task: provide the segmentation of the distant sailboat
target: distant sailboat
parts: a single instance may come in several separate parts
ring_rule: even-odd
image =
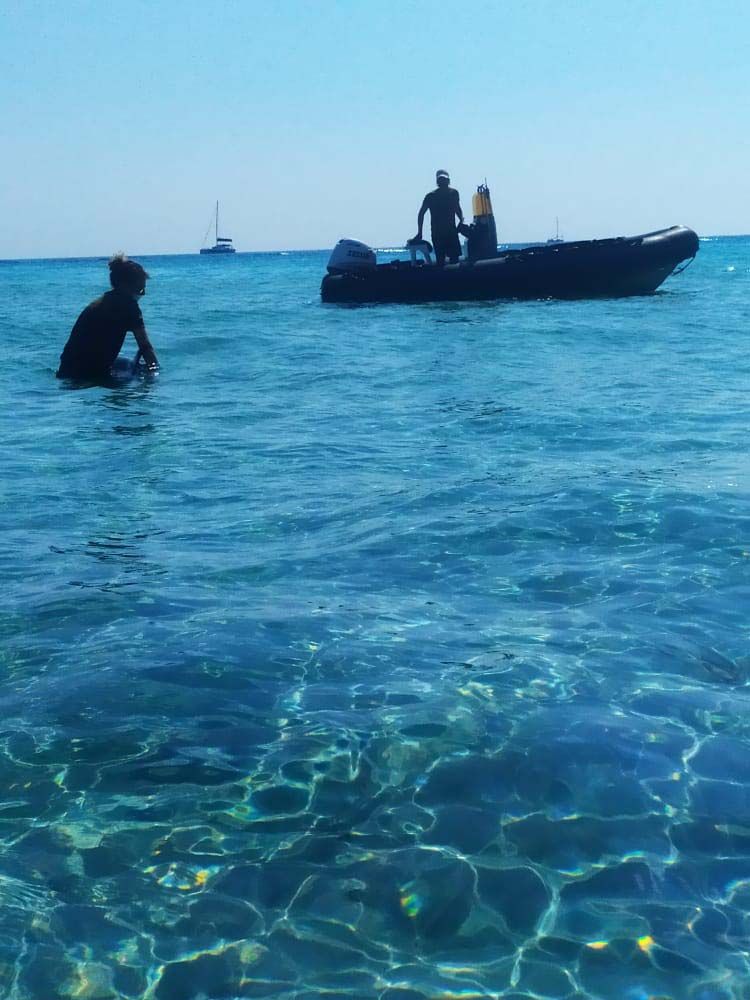
[[[204,247],[200,249],[200,254],[219,255],[234,254],[236,251],[232,245],[232,239],[227,237],[218,237],[219,227],[219,203],[217,199],[215,214],[215,244],[211,247]],[[207,230],[206,236],[209,234]]]
[[[564,243],[564,238],[560,237],[559,230],[559,220],[556,216],[556,232],[554,237],[549,238],[546,242],[548,245],[551,244]]]

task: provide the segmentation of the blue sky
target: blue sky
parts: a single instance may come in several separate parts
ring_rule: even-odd
[[[586,0],[522,0],[464,5],[416,0],[233,2],[123,0],[119,3],[0,0],[0,218],[0,258],[190,251],[199,248],[218,197],[226,230],[240,250],[326,247],[346,235],[380,246],[398,244],[413,234],[417,209],[438,168],[447,168],[468,212],[471,193],[485,175],[490,183],[501,241],[529,240],[551,236],[557,215],[566,238],[582,238],[634,233],[682,222],[703,233],[750,233],[750,14],[746,0],[591,3]]]

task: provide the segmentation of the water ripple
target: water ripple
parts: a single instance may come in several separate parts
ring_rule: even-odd
[[[315,293],[324,255],[241,255],[206,281],[205,260],[155,257],[146,317],[165,367],[159,379],[70,391],[51,376],[67,330],[53,326],[62,309],[72,319],[102,275],[96,261],[14,263],[0,268],[10,345],[0,372],[8,403],[0,419],[3,455],[1,652],[0,993],[10,999],[272,997],[276,1000],[670,997],[674,1000],[728,1000],[745,996],[750,899],[750,798],[747,606],[750,558],[742,275],[750,265],[748,240],[704,241],[696,265],[654,297],[624,301],[334,309],[320,306]],[[202,287],[200,315],[183,307],[196,282]]]

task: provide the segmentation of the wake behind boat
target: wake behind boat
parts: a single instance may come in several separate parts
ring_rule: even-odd
[[[215,244],[211,247],[204,247],[200,249],[200,254],[205,255],[219,255],[234,254],[236,251],[232,244],[232,239],[228,237],[221,237],[218,235],[219,231],[219,203],[217,199],[215,213]]]
[[[367,245],[351,240],[341,240],[333,251],[320,289],[323,302],[347,303],[452,301],[468,300],[620,297],[653,293],[682,263],[694,259],[699,247],[697,233],[682,225],[636,236],[549,244],[498,253],[489,189],[482,185],[474,197],[474,221],[468,232],[466,259],[439,267],[431,263],[429,252],[424,250],[425,261],[417,261],[412,247],[411,260],[398,260],[378,265],[375,253]]]

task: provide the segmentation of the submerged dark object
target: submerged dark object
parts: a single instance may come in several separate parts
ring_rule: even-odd
[[[698,250],[698,237],[690,228],[676,226],[671,228],[633,237],[563,243],[506,251],[493,258],[462,262],[447,266],[416,265],[399,260],[364,269],[348,271],[340,269],[323,277],[321,295],[324,302],[353,303],[380,302],[417,302],[455,300],[521,299],[618,297],[653,293],[679,264],[694,257]]]

